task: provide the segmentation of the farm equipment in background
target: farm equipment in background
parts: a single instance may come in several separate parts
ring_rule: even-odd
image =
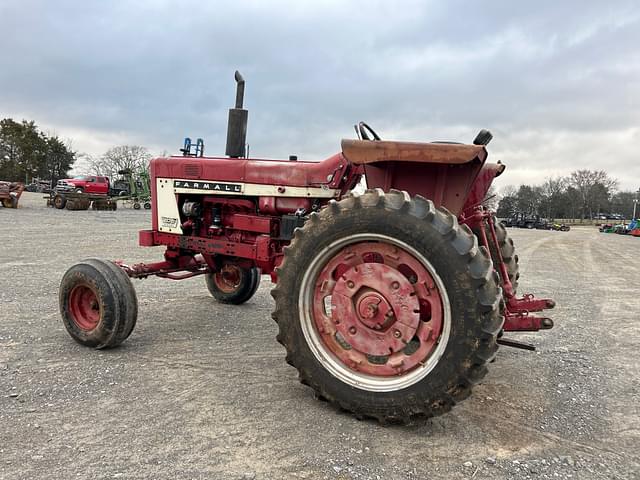
[[[612,233],[616,233],[618,234],[625,235],[640,236],[640,223],[638,219],[634,219],[628,224],[624,224],[624,223],[610,226]]]
[[[25,188],[24,184],[19,182],[12,182],[0,181],[0,202],[4,208],[18,208],[19,200]]]
[[[45,196],[47,206],[58,209],[77,210],[87,210],[91,208],[94,210],[108,210],[112,211],[117,210],[117,197],[112,197],[105,194],[94,194],[81,192],[60,190],[56,188],[49,193],[49,195]]]
[[[570,226],[563,223],[553,222],[547,224],[549,230],[558,231],[570,231]]]
[[[48,192],[52,190],[52,180],[44,180],[36,178],[33,178],[31,182],[25,186],[25,191],[35,193],[44,193]]]
[[[531,229],[547,229],[547,221],[539,216],[537,215],[531,215],[523,213],[516,213],[511,217],[507,219],[502,222],[505,226],[510,227],[524,228]]]
[[[150,180],[148,171],[144,170],[135,173],[130,169],[124,169],[117,172],[122,177],[114,181],[110,193],[114,196],[124,197],[131,202],[134,209],[140,209],[142,206],[145,209],[151,209],[151,201]]]
[[[116,210],[118,201],[130,201],[134,209],[138,210],[142,207],[146,209],[151,209],[150,181],[148,172],[144,170],[134,174],[129,168],[118,172],[121,177],[112,182],[105,176],[82,176],[70,179],[59,180],[53,192],[52,190],[47,198],[47,205],[58,209],[79,210],[87,210],[91,207],[95,210]]]
[[[279,328],[277,339],[286,349],[286,361],[298,370],[300,381],[313,389],[317,395],[360,417],[373,417],[383,422],[405,422],[414,417],[439,415],[469,396],[472,386],[482,379],[500,344],[529,349],[533,346],[502,337],[503,332],[551,329],[553,321],[535,313],[555,306],[554,300],[518,295],[518,258],[506,230],[482,204],[493,179],[504,171],[505,165],[486,163],[490,133],[482,129],[472,144],[383,141],[364,121],[356,125],[357,140],[342,140],[341,151],[321,162],[300,161],[293,155],[287,160],[245,159],[247,110],[243,109],[244,78],[236,71],[236,106],[229,111],[226,157],[184,155],[151,160],[152,227],[139,233],[140,246],[164,246],[163,260],[153,263],[130,263],[88,259],[69,268],[60,283],[59,300],[64,326],[75,341],[88,347],[107,348],[121,344],[134,330],[139,310],[131,279],[153,276],[177,280],[203,275],[208,292],[220,303],[243,304],[253,296],[264,273],[276,284],[271,293],[275,300],[274,318]],[[369,189],[362,195],[352,192],[364,175]]]

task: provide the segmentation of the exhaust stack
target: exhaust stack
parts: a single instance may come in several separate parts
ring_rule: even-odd
[[[245,81],[239,71],[235,71],[235,79],[237,84],[235,108],[229,109],[227,137],[225,154],[230,157],[237,158],[245,157],[246,137],[248,118],[248,111],[243,108]]]

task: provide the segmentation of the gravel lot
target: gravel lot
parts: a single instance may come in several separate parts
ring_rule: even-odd
[[[150,225],[150,213],[123,208],[115,212],[47,210],[41,195],[24,193],[19,210],[0,209],[0,273],[4,281],[0,294],[0,479],[52,478],[255,479],[305,478],[374,479],[448,479],[523,478],[640,479],[640,266],[640,238],[600,234],[593,228],[573,228],[569,233],[510,230],[518,249],[522,270],[521,289],[556,298],[555,328],[547,333],[511,335],[539,346],[535,354],[502,347],[488,376],[469,399],[445,416],[405,427],[384,427],[370,421],[359,421],[312,397],[311,391],[298,383],[295,370],[284,363],[284,350],[275,340],[276,327],[270,316],[272,301],[267,276],[255,297],[242,307],[218,306],[208,294],[201,277],[179,282],[153,278],[136,282],[140,308],[138,326],[124,346],[110,351],[93,351],[73,343],[59,320],[56,289],[63,272],[76,261],[90,257],[131,260],[159,260],[162,250],[137,247],[137,231]]]

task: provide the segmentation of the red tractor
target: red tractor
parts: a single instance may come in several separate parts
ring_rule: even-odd
[[[359,139],[342,141],[342,151],[321,162],[245,158],[247,111],[243,109],[244,79],[236,72],[237,89],[236,104],[229,114],[226,157],[204,157],[202,151],[151,160],[152,229],[139,232],[140,246],[164,246],[164,259],[156,263],[129,264],[91,259],[72,266],[62,278],[59,296],[63,324],[77,343],[96,348],[114,347],[130,336],[137,319],[137,298],[130,279],[157,276],[177,280],[203,275],[211,295],[221,303],[240,304],[254,296],[262,274],[271,275],[275,305],[273,316],[280,329],[276,339],[286,348],[286,361],[298,370],[300,381],[314,389],[317,395],[361,417],[373,417],[384,422],[405,422],[414,417],[439,415],[470,394],[471,387],[482,379],[500,344],[533,349],[527,344],[501,338],[504,331],[534,331],[553,327],[552,320],[533,313],[555,306],[552,300],[517,295],[518,258],[504,228],[481,204],[494,178],[503,172],[505,165],[485,163],[491,134],[483,129],[471,145],[444,142],[422,143],[383,141],[365,122],[355,126]],[[364,176],[369,188],[363,195],[351,192]]]

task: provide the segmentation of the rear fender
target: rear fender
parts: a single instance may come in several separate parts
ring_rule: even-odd
[[[484,164],[474,181],[470,189],[463,207],[463,211],[466,215],[470,215],[475,208],[482,204],[489,190],[494,179],[502,173],[506,167],[499,162],[495,164],[488,163]]]
[[[386,191],[391,189],[404,190],[413,195],[420,195],[433,201],[436,206],[444,207],[457,216],[461,214],[473,185],[486,160],[487,154],[484,146],[455,144],[349,140],[342,140],[343,153],[350,162],[364,168],[368,188],[380,188]]]

